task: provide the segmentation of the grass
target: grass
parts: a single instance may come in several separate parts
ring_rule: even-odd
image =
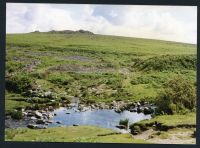
[[[145,131],[152,128],[154,129],[154,126],[153,126],[155,123],[156,122],[162,125],[158,127],[155,128],[158,130],[162,131],[166,131],[177,128],[194,128],[196,125],[196,113],[188,113],[184,115],[177,114],[173,115],[164,115],[156,116],[153,118],[149,120],[143,120],[136,123],[134,123],[130,125],[131,133],[135,134],[134,133],[136,132],[141,133],[143,131]]]
[[[109,129],[102,128],[93,126],[81,126],[75,127],[69,126],[67,127],[58,127],[45,129],[37,130],[23,128],[13,129],[6,129],[5,136],[6,141],[30,141],[51,142],[89,142],[102,143],[100,142],[109,143],[147,143],[143,140],[133,139],[130,134],[122,134],[116,133],[116,132]]]
[[[144,120],[138,123],[138,124],[142,123],[140,124],[145,124],[154,122],[156,121],[163,124],[163,125],[170,126],[186,125],[195,125],[196,123],[196,114],[194,113],[189,113],[185,115],[177,115],[179,114],[171,115],[163,115],[157,116],[149,120]]]
[[[154,103],[157,96],[167,82],[175,77],[181,77],[187,80],[191,84],[196,86],[196,78],[197,46],[193,44],[180,43],[167,41],[115,36],[97,35],[78,33],[74,34],[52,33],[29,33],[25,34],[7,34],[6,39],[6,94],[5,98],[6,106],[6,114],[11,114],[17,109],[50,105],[52,98],[56,104],[64,100],[68,101],[73,97],[79,97],[82,103],[93,102],[93,103],[100,102],[110,103],[114,100],[129,100],[134,102],[143,100]],[[132,138],[130,134],[118,134],[111,130],[97,127],[85,126],[77,127],[58,127],[41,130],[22,129],[6,129],[6,141],[32,141],[65,142],[91,142],[136,143],[146,143],[147,141]],[[137,130],[141,131],[141,127],[145,128],[146,124],[151,124],[156,121],[166,126],[192,125],[196,125],[196,117],[195,112],[183,115],[178,114],[174,115],[165,115],[157,116],[150,120],[141,121],[136,124]],[[40,85],[39,92],[35,95],[29,93],[29,89],[34,90]],[[53,95],[50,98],[41,96],[47,91],[51,91]],[[163,139],[169,137],[168,133],[160,133],[158,136]],[[30,98],[33,102],[28,102],[26,98]]]
[[[79,96],[81,101],[104,102],[109,103],[115,100],[126,100],[137,101],[144,100],[153,102],[161,89],[163,89],[163,84],[174,77],[179,75],[189,80],[192,84],[196,85],[196,45],[181,43],[156,40],[114,36],[96,35],[80,33],[71,34],[55,33],[28,33],[26,34],[7,34],[6,39],[6,49],[7,54],[6,59],[6,78],[7,90],[9,90],[6,94],[6,111],[14,110],[18,106],[26,107],[31,104],[20,100],[14,100],[9,97],[9,94],[18,94],[24,97],[32,97],[25,95],[30,87],[40,85],[42,93],[50,90],[59,97],[53,99],[59,102],[62,95],[67,93],[67,96]]]

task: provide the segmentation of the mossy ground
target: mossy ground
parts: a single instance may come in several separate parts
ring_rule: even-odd
[[[27,33],[29,34],[10,34],[6,36],[6,94],[5,98],[6,104],[6,114],[12,113],[13,109],[30,107],[36,104],[44,105],[50,102],[50,98],[33,97],[27,94],[28,89],[33,89],[34,85],[41,86],[41,90],[44,92],[49,90],[59,97],[52,98],[57,102],[60,102],[63,95],[68,99],[67,97],[72,96],[79,97],[82,102],[104,102],[109,103],[115,100],[129,100],[133,102],[143,100],[150,102],[154,102],[158,94],[163,88],[164,84],[175,77],[182,77],[188,80],[192,85],[196,86],[196,65],[197,57],[196,55],[197,49],[196,45],[190,44],[171,42],[156,40],[123,37],[96,35],[78,34]],[[147,141],[134,139],[128,134],[116,134],[104,136],[97,136],[100,134],[112,133],[113,131],[106,129],[94,127],[87,127],[82,126],[78,127],[52,128],[42,130],[20,129],[6,129],[6,140],[15,141],[39,141],[96,142],[144,143]],[[140,125],[147,122],[154,122],[156,119],[166,125],[176,125],[182,123],[190,124],[195,124],[196,118],[195,114],[189,115],[160,116],[148,121],[141,121]],[[34,102],[27,102],[26,99],[31,97]]]
[[[136,101],[145,100],[149,102],[154,101],[159,91],[163,89],[163,85],[169,80],[179,76],[189,80],[192,84],[196,85],[196,45],[190,44],[135,38],[97,35],[83,34],[79,33],[75,34],[43,33],[30,33],[26,34],[8,34],[6,38],[6,82],[8,91],[6,91],[6,112],[10,112],[19,106],[24,107],[32,105],[23,101],[23,98],[31,97],[25,95],[28,90],[28,84],[41,85],[42,91],[48,91],[50,90],[59,96],[66,93],[66,95],[80,97],[80,101],[99,102],[104,102],[109,103],[115,100],[127,100]],[[16,99],[19,95],[23,95],[20,99]],[[29,83],[24,87],[24,81]],[[60,98],[53,98],[59,102]],[[42,97],[40,102],[45,102]]]
[[[147,143],[143,140],[133,139],[131,135],[129,134],[120,134],[115,131],[108,129],[97,127],[89,126],[85,126],[73,127],[70,126],[66,127],[61,127],[51,128],[39,130],[25,129],[21,128],[17,129],[7,129],[6,131],[6,135],[5,137],[6,141],[31,141],[50,142],[83,142],[112,143]]]

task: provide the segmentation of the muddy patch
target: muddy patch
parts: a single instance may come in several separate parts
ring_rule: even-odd
[[[24,68],[21,70],[25,71],[30,72],[34,71],[36,67],[40,64],[41,64],[41,61],[39,60],[34,60],[30,62],[31,63],[26,64]]]
[[[92,67],[81,65],[72,64],[68,64],[66,65],[62,65],[54,67],[49,68],[48,71],[53,72],[51,71],[56,71],[71,72],[86,73],[103,73],[110,72],[114,72],[114,69],[110,68],[102,68]]]
[[[89,57],[83,56],[61,56],[63,57],[59,57],[59,59],[66,60],[72,60],[77,61],[88,62],[95,61],[95,59]]]

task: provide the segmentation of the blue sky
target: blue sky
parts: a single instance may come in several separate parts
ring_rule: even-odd
[[[191,43],[197,43],[197,7],[187,6],[158,6],[116,5],[83,5],[61,4],[22,4],[7,3],[6,26],[6,33],[26,33],[31,32],[37,30],[41,31],[58,30],[77,30],[82,29],[91,31],[98,34],[113,35],[134,37],[147,38],[166,40]]]

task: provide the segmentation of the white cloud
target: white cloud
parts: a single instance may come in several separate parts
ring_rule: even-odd
[[[7,16],[6,29],[7,33],[19,33],[30,32],[36,30],[42,31],[57,30],[67,30],[65,29],[74,30],[83,29],[92,31],[95,33],[101,34],[116,35],[158,39],[192,43],[196,43],[197,37],[197,7],[171,6],[141,6],[97,5],[67,5],[45,4],[7,4]]]

